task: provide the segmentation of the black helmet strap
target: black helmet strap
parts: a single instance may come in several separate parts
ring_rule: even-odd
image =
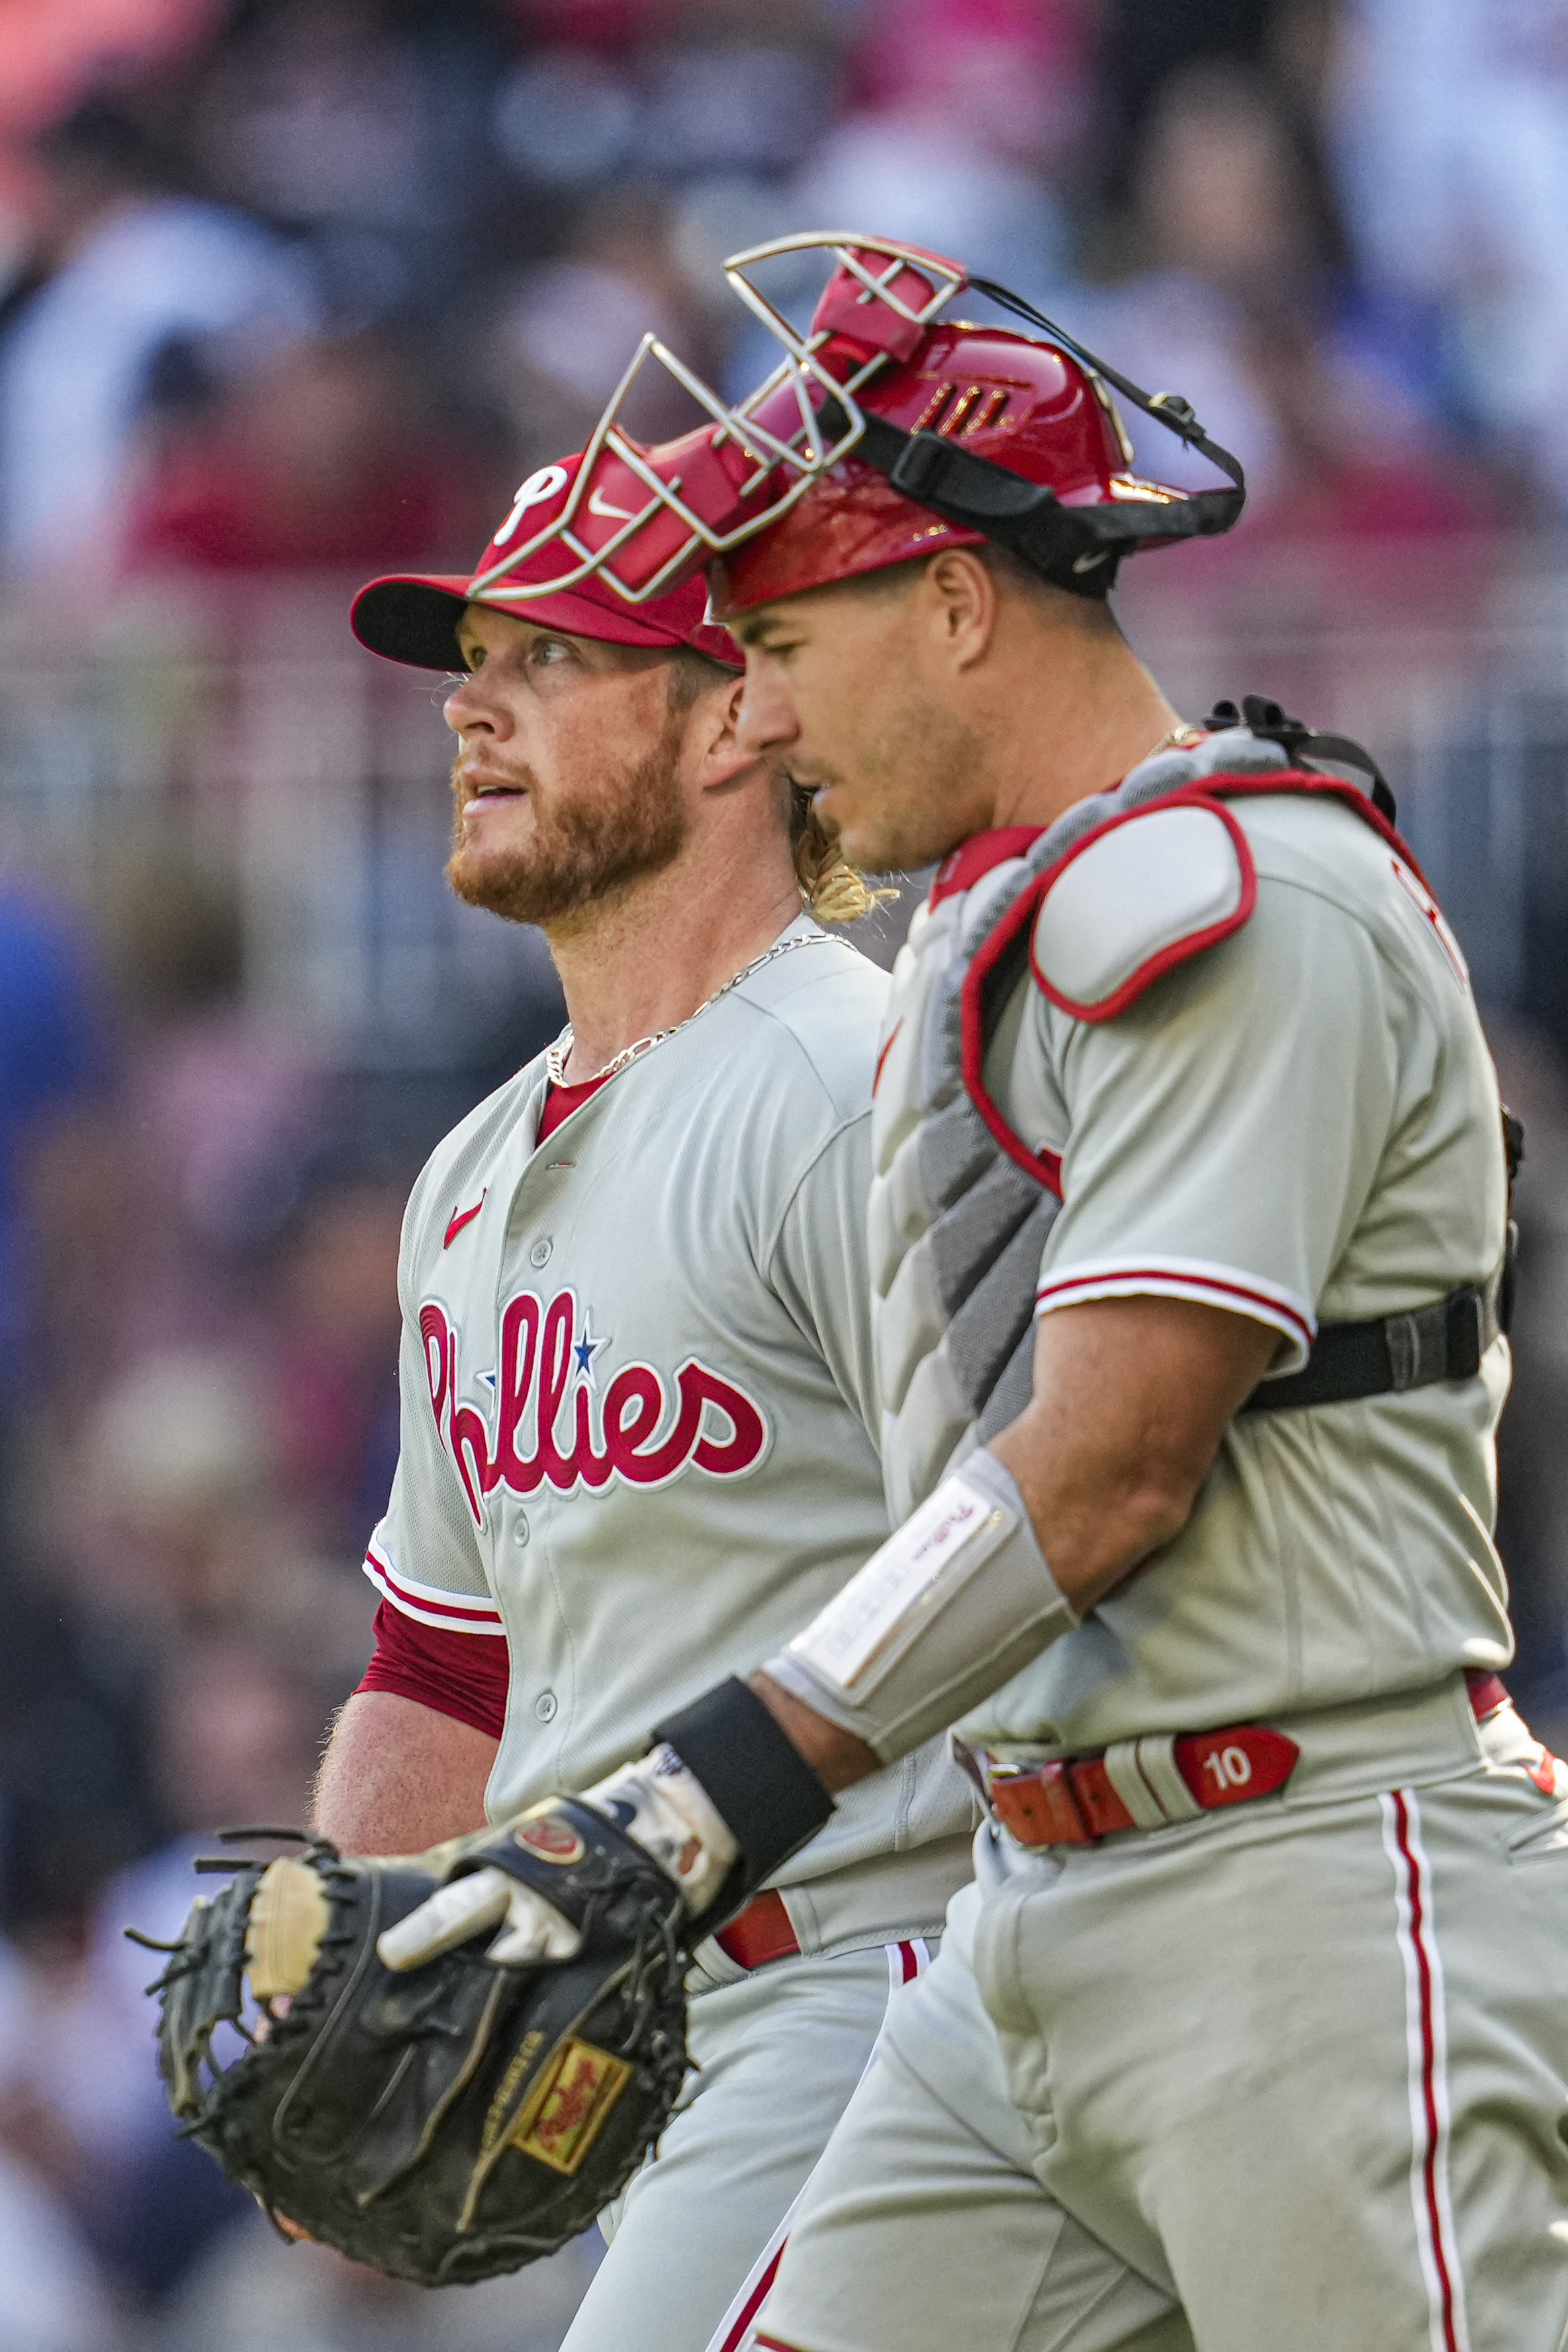
[[[1204,433],[1189,404],[1177,394],[1147,394],[1025,301],[990,280],[974,278],[974,289],[1043,331],[1088,370],[1214,465],[1231,485],[1165,499],[1137,498],[1108,506],[1064,507],[1055,491],[926,429],[911,434],[869,413],[852,454],[866,458],[905,497],[1008,548],[1050,581],[1073,593],[1098,599],[1110,590],[1121,559],[1141,545],[1222,533],[1237,520],[1245,500],[1245,478],[1239,460]]]

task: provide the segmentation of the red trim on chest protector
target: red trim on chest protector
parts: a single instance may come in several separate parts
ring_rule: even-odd
[[[1090,1005],[1067,997],[1051,984],[1037,962],[1031,936],[1030,964],[1033,979],[1050,1002],[1073,1017],[1093,1024],[1113,1019],[1127,1009],[1155,979],[1241,929],[1256,908],[1257,874],[1249,845],[1240,825],[1220,801],[1191,793],[1181,804],[1199,808],[1221,821],[1237,852],[1242,888],[1237,907],[1230,913],[1201,929],[1187,933],[1149,957],[1109,996]],[[1121,827],[1144,818],[1150,811],[1140,807],[1119,813],[1072,845],[1044,879],[1052,886],[1080,856]],[[1044,891],[1035,901],[1037,914],[1043,906]],[[1159,802],[1151,805],[1157,811],[1169,804]]]
[[[997,866],[1010,858],[1025,855],[1046,829],[1040,825],[996,828],[969,837],[942,861],[934,878],[927,903],[933,908],[946,898],[967,891]]]
[[[1220,816],[1234,834],[1240,829],[1219,803],[1235,798],[1265,797],[1271,794],[1323,795],[1338,799],[1385,840],[1429,889],[1408,845],[1356,786],[1337,779],[1286,770],[1270,774],[1207,776],[1140,805],[1135,811],[1116,811],[1073,844],[1026,887],[980,949],[964,980],[961,1008],[962,1074],[967,1092],[998,1147],[1046,1189],[1061,1196],[1061,1155],[1047,1150],[1033,1151],[1009,1126],[984,1086],[986,982],[1026,927],[1032,925],[1044,894],[1064,867],[1095,840],[1119,824],[1166,808],[1197,805]],[[1162,952],[1134,976],[1141,987],[1239,927],[1251,910],[1251,899],[1244,896],[1245,910]],[[1079,1018],[1105,1019],[1127,1007],[1140,989],[1124,988],[1088,1017],[1078,1008],[1065,1007]],[[1020,854],[1016,841],[1022,829],[1010,829],[1014,845],[983,858],[967,886],[1004,856]],[[970,848],[998,841],[1003,834],[980,835],[951,855],[937,879]]]

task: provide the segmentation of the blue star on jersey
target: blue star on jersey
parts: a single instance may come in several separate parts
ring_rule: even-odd
[[[609,1343],[607,1338],[594,1338],[591,1331],[591,1310],[585,1310],[581,1336],[575,1343],[572,1350],[580,1378],[586,1382],[591,1393],[597,1394],[598,1388],[594,1360],[599,1351]]]

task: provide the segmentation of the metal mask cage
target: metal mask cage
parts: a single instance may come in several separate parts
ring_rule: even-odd
[[[843,379],[824,367],[817,354],[834,334],[832,328],[802,336],[745,273],[771,258],[805,249],[826,248],[863,289],[860,301],[884,305],[906,330],[921,333],[967,280],[959,265],[901,243],[812,232],[773,241],[734,256],[725,264],[726,278],[738,297],[784,347],[785,356],[767,379],[738,404],[728,404],[653,333],[645,334],[587,445],[565,505],[551,521],[471,581],[469,594],[518,604],[563,593],[595,572],[628,603],[642,604],[666,593],[690,572],[694,557],[723,553],[786,514],[818,478],[852,452],[863,435],[866,419],[854,396],[892,354],[879,350]],[[664,370],[715,422],[710,448],[734,443],[751,467],[734,490],[729,517],[706,516],[684,491],[679,459],[669,459],[667,475],[619,423],[633,387],[650,362]],[[645,572],[615,561],[664,514],[685,525],[685,535]],[[650,495],[639,509],[611,505],[605,497],[600,461],[607,455],[619,461]],[[541,582],[515,581],[513,574],[555,543],[569,558],[568,568]],[[914,308],[894,289],[908,270],[933,286],[924,304]],[[798,422],[787,436],[761,419],[787,393]],[[589,544],[577,526],[584,512],[619,526],[596,546]],[[775,474],[787,485],[760,507],[749,503]],[[886,259],[880,274],[862,259],[867,253]]]
[[[470,594],[514,604],[561,593],[595,573],[631,604],[666,593],[692,571],[781,520],[823,474],[857,449],[911,499],[1015,549],[1047,574],[1065,563],[1064,583],[1082,589],[1086,569],[1103,565],[1107,585],[1121,557],[1141,542],[1223,532],[1238,518],[1246,491],[1240,463],[1205,434],[1188,402],[1175,393],[1147,394],[1012,291],[917,247],[851,233],[807,231],[743,250],[724,264],[732,290],[785,351],[778,368],[738,404],[727,404],[653,334],[645,335],[591,438],[561,513],[471,582]],[[904,434],[862,408],[856,396],[889,361],[907,356],[952,298],[968,285],[1047,337],[1078,364],[1108,413],[1126,458],[1131,453],[1111,387],[1211,462],[1228,480],[1225,489],[1178,491],[1122,475],[1112,506],[1061,508],[1052,490],[928,433]],[[748,274],[771,260],[821,250],[857,291],[809,332],[799,331]],[[714,425],[648,451],[619,422],[643,369],[658,365],[711,417]],[[568,557],[568,568],[546,580],[497,586],[555,543]],[[628,477],[648,493],[640,508],[613,504],[606,496],[605,460],[612,461],[614,488],[624,497]],[[837,373],[821,355],[835,341],[839,363],[857,344],[867,355]],[[746,468],[738,480],[716,457],[727,444],[740,451]],[[585,516],[616,526],[593,542],[580,526]]]

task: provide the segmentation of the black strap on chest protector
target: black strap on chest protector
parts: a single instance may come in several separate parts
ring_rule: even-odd
[[[1519,1232],[1511,1215],[1503,1259],[1485,1282],[1459,1286],[1428,1307],[1366,1322],[1320,1327],[1306,1366],[1297,1373],[1262,1382],[1239,1409],[1244,1414],[1335,1403],[1477,1376],[1484,1351],[1511,1327]],[[1514,1178],[1523,1157],[1523,1129],[1518,1118],[1505,1106],[1500,1113],[1511,1210]]]
[[[1510,1215],[1504,1257],[1486,1281],[1459,1286],[1427,1308],[1362,1323],[1320,1327],[1307,1364],[1300,1372],[1261,1383],[1239,1410],[1246,1414],[1346,1402],[1477,1375],[1483,1353],[1511,1323],[1518,1232]],[[1244,726],[1257,738],[1278,743],[1293,763],[1310,764],[1312,755],[1357,768],[1370,778],[1372,803],[1391,824],[1397,818],[1395,796],[1375,759],[1352,739],[1315,731],[1264,697],[1246,696],[1240,705],[1221,700],[1203,723],[1209,733]],[[1501,1112],[1510,1210],[1515,1176],[1523,1154],[1522,1125],[1505,1106]]]
[[[1245,726],[1258,739],[1278,743],[1293,764],[1307,764],[1314,755],[1357,768],[1371,779],[1370,797],[1375,807],[1391,825],[1396,822],[1396,803],[1391,788],[1372,755],[1352,739],[1319,732],[1284,712],[1280,703],[1257,696],[1245,696],[1239,709],[1232,701],[1220,700],[1202,724],[1210,734]]]

